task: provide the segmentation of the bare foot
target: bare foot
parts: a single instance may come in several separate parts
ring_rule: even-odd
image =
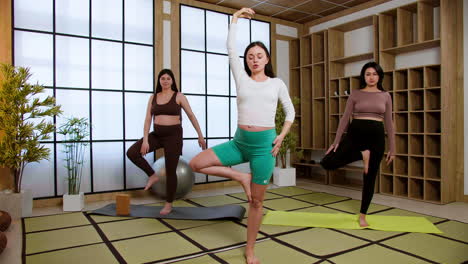
[[[242,178],[239,182],[242,186],[243,187],[247,197],[248,201],[251,202],[251,186],[250,188],[252,176],[249,172],[247,175],[247,176]]]
[[[260,260],[252,253],[253,254],[245,254],[246,263],[249,264],[260,264]]]
[[[159,181],[159,178],[155,175],[157,174],[153,174],[153,175],[149,177],[146,185],[144,189],[145,191],[150,189],[155,183]]]
[[[160,212],[161,215],[165,215],[169,214],[172,210],[172,203],[165,203],[165,205],[161,211]]]
[[[369,225],[366,220],[365,217],[367,215],[361,214],[359,216],[359,223],[360,227],[365,227],[369,226]]]
[[[361,152],[362,154],[364,166],[364,173],[367,174],[368,172],[370,156],[370,152],[369,150],[365,150]]]

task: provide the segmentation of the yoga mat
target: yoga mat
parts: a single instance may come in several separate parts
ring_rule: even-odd
[[[297,226],[306,227],[316,227],[342,229],[364,229],[358,225],[358,215],[348,214],[333,214],[319,213],[297,212],[273,211],[268,211],[263,220],[263,224],[272,225]],[[410,232],[427,233],[443,233],[436,227],[430,221],[423,217],[397,216],[367,215],[366,219],[369,224],[366,228],[384,231]]]
[[[246,209],[239,205],[229,205],[209,207],[173,207],[172,212],[167,215],[160,215],[159,211],[164,207],[160,206],[130,205],[130,217],[157,218],[174,219],[197,220],[232,220],[234,221],[243,219]],[[91,212],[88,214],[93,214],[111,216],[118,216],[116,213],[116,204],[112,203]]]

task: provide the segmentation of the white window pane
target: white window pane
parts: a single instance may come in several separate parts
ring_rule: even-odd
[[[122,89],[122,44],[106,41],[92,40],[92,88],[99,89]]]
[[[251,34],[252,42],[257,41],[261,41],[266,47],[270,52],[270,24],[265,22],[256,21],[252,20],[251,23],[251,28],[252,32]]]
[[[55,2],[56,14],[56,31],[60,33],[72,34],[76,35],[89,36],[89,1],[71,0],[61,0]]]
[[[231,132],[230,136],[233,138],[237,129],[238,124],[237,115],[237,99],[235,98],[231,98],[231,107],[230,105],[231,111],[231,121],[230,119],[231,125]]]
[[[49,31],[51,32],[53,27],[53,0],[14,0],[14,27],[21,28],[38,30]]]
[[[125,135],[126,139],[139,139],[143,137],[143,130],[146,113],[147,104],[151,94],[131,93],[125,93]],[[150,131],[153,129],[150,127]]]
[[[232,73],[232,71],[230,71],[230,80],[231,78],[230,84],[231,94],[232,96],[236,96],[237,95],[236,90],[236,85],[234,77]],[[244,58],[239,57],[239,60],[242,66],[244,66]]]
[[[202,151],[198,144],[198,140],[184,140],[183,143],[183,153],[182,155],[185,160],[189,161]],[[201,173],[195,173],[195,183],[204,182],[206,182],[206,175]]]
[[[229,98],[217,97],[208,97],[208,137],[229,137]]]
[[[92,121],[93,125],[92,130],[92,135],[94,140],[99,140],[122,139],[123,137],[122,93],[118,92],[100,92],[96,91],[92,93]]]
[[[228,32],[228,15],[222,14],[220,13],[207,11],[206,14],[207,26],[206,24],[207,42],[207,51],[227,54],[226,43]]]
[[[100,0],[98,1],[92,1],[92,36],[95,37],[111,39],[118,40],[122,40],[122,20],[123,22],[122,11],[123,6],[122,4],[122,0]]]
[[[192,111],[197,119],[204,137],[207,135],[205,130],[206,124],[205,96],[186,96],[192,110]],[[198,135],[192,125],[185,112],[186,111],[182,111],[182,116],[183,138],[198,138]]]
[[[145,172],[138,167],[131,161],[126,156],[126,179],[127,189],[132,188],[141,188],[145,186],[148,179],[148,177]],[[144,156],[144,157],[148,162],[151,166],[152,166],[154,158],[154,153],[150,153]],[[137,141],[133,141],[131,142],[126,142],[126,151]]]
[[[68,171],[65,166],[66,166],[66,161],[64,160],[66,157],[64,144],[58,144],[57,159],[57,189],[58,195],[62,195],[68,192]],[[91,192],[91,178],[90,155],[90,146],[89,144],[85,147],[81,181],[80,192]]]
[[[72,117],[81,118],[89,118],[89,91],[69,90],[64,90],[58,89],[56,92],[56,100],[57,104],[61,105],[63,112],[61,116],[57,117],[57,129],[68,120],[65,119]],[[63,136],[57,133],[57,140],[63,140]]]
[[[42,85],[51,86],[53,85],[53,48],[52,35],[19,31],[15,31],[14,42],[14,64],[17,66],[29,67],[32,75],[29,81],[31,83],[38,83]]]
[[[153,48],[144,46],[125,44],[125,90],[149,91],[153,93],[153,78],[154,74],[153,69]]]
[[[89,88],[89,40],[80,38],[57,36],[56,39],[56,85],[60,87],[66,87]]]
[[[205,33],[204,14],[204,10],[185,6],[181,6],[181,12],[180,10],[181,20],[181,48],[198,50],[205,51]]]
[[[227,56],[219,55],[207,54],[207,90],[208,94],[225,95],[229,95],[229,62]]]
[[[182,63],[181,71],[182,81],[181,92],[188,93],[205,94],[205,54],[203,53],[186,51],[182,51],[181,58],[181,65]]]
[[[50,151],[49,160],[45,159],[37,162],[28,163],[25,168],[23,176],[22,185],[22,189],[24,190],[28,189],[31,190],[34,198],[41,197],[54,196],[54,148],[53,144],[40,144],[51,150]]]
[[[237,29],[238,27],[237,34],[237,51],[239,56],[244,56],[244,53],[246,48],[250,43],[250,29],[249,20],[247,19],[243,19],[243,18],[238,20],[238,24]]]
[[[139,0],[137,1],[125,1],[125,41],[142,43],[153,44],[153,0]]]
[[[92,149],[93,153],[93,172],[94,190],[95,192],[104,191],[119,190],[123,189],[123,147],[122,142],[100,142],[96,143],[93,143]]]

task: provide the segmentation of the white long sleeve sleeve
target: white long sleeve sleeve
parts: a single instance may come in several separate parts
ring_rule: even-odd
[[[227,43],[227,47],[231,69],[235,80],[237,91],[238,124],[243,125],[251,125],[269,127],[275,127],[275,117],[278,100],[280,101],[286,113],[286,121],[294,122],[295,112],[287,87],[281,79],[277,78],[268,78],[267,80],[260,82],[252,80],[247,74],[239,59],[236,47],[236,43],[237,23],[231,23],[228,35]]]

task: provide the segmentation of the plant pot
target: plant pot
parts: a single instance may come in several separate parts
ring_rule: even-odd
[[[13,220],[17,220],[23,217],[27,217],[32,216],[33,199],[31,190],[22,190],[21,193],[0,193],[0,210],[8,212]]]
[[[294,168],[288,168],[282,169],[284,168],[275,167],[273,174],[273,183],[278,186],[295,186],[296,184],[296,169]]]
[[[63,211],[82,211],[84,208],[84,194],[85,193],[81,192],[78,194],[72,195],[68,194],[64,194],[63,197]]]

